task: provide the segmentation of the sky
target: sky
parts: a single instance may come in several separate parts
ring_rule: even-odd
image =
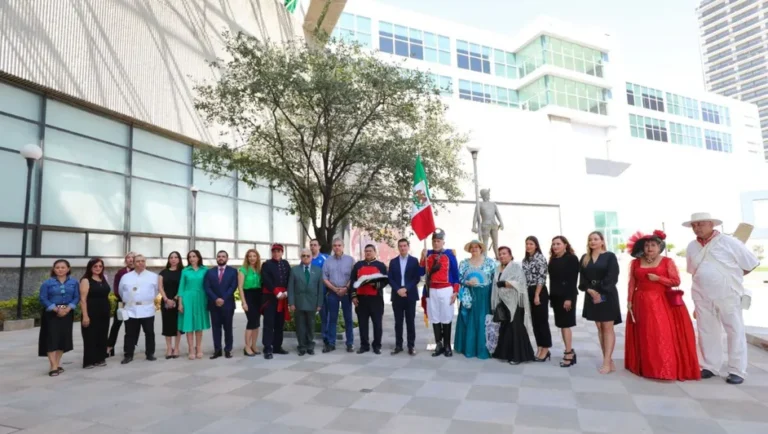
[[[410,10],[512,36],[538,16],[544,15],[572,23],[600,29],[612,35],[621,51],[624,65],[634,76],[697,90],[704,90],[702,70],[699,52],[698,26],[695,8],[699,4],[697,0],[473,0],[377,0],[382,3]]]

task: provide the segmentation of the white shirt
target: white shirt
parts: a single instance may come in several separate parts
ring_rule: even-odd
[[[405,275],[406,267],[408,260],[408,255],[404,256],[406,257],[400,256],[399,255],[399,260],[401,275],[401,287],[405,287]]]
[[[158,275],[148,270],[145,270],[139,274],[135,270],[126,274],[121,278],[119,291],[125,304],[125,308],[128,313],[130,318],[146,318],[155,316],[155,308],[154,301],[159,293],[158,284]]]
[[[719,234],[708,243],[710,247],[702,261],[701,253],[704,248],[696,239],[690,243],[687,249],[687,272],[693,274],[692,289],[692,299],[697,300],[706,299],[710,300],[727,298],[736,294],[740,296],[743,292],[743,281],[744,271],[751,271],[759,265],[759,261],[747,248],[742,242],[731,236]]]

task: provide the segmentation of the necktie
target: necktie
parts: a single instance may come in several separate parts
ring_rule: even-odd
[[[304,269],[305,280],[307,285],[309,284],[310,275],[309,268],[310,267],[305,266]]]
[[[224,272],[224,268],[222,267],[220,267],[219,270],[218,279],[220,284],[222,281]]]

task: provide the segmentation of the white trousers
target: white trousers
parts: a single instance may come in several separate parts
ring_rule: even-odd
[[[728,355],[727,374],[734,374],[745,378],[748,363],[747,358],[747,344],[740,295],[734,294],[726,298],[710,300],[694,300],[697,323],[698,341],[701,354],[701,367],[721,376],[723,357],[722,332],[725,328],[727,339],[727,351]]]
[[[427,313],[430,324],[448,324],[452,323],[454,315],[454,307],[451,303],[451,298],[453,294],[453,288],[450,286],[443,288],[430,288],[429,293],[429,297],[427,303]]]

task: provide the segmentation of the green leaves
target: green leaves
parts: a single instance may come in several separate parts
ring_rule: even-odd
[[[311,224],[323,247],[327,247],[342,222],[347,222],[385,240],[394,231],[407,227],[413,164],[417,153],[421,153],[435,196],[446,201],[461,196],[458,181],[467,175],[459,168],[458,152],[466,140],[445,119],[445,108],[431,80],[423,73],[402,68],[400,64],[384,61],[357,46],[330,41],[325,47],[309,48],[301,41],[280,45],[260,41],[247,35],[225,33],[227,59],[212,62],[220,77],[217,81],[198,86],[195,107],[211,125],[223,126],[232,131],[220,146],[200,149],[195,153],[195,162],[206,170],[219,173],[237,169],[241,180],[252,187],[257,179],[265,179],[290,195],[292,211],[300,216],[304,224]]]

